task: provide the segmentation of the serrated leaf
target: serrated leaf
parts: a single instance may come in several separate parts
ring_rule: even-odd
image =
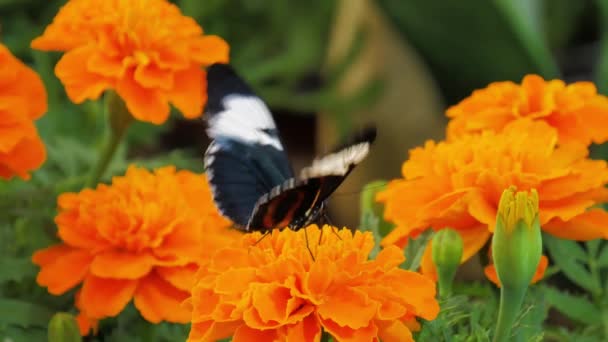
[[[580,263],[581,259],[580,253],[586,254],[576,242],[556,238],[545,233],[542,240],[547,247],[552,257],[553,262],[557,265],[565,276],[570,280],[579,286],[593,293],[598,294],[602,291],[601,286],[591,275],[589,271]],[[583,257],[582,261],[586,261],[586,257]]]
[[[419,267],[426,248],[429,242],[433,235],[433,231],[430,229],[428,229],[422,233],[415,239],[409,238],[407,246],[404,251],[404,253],[406,260],[400,267],[404,269],[411,270],[417,270]]]
[[[552,287],[547,287],[544,291],[545,298],[548,304],[566,316],[576,321],[585,325],[600,324],[602,314],[599,309],[592,304],[589,300],[581,296],[577,296],[562,292]]]
[[[6,298],[0,298],[0,323],[16,325],[24,328],[37,327],[46,328],[49,321],[53,314],[53,311],[44,306],[19,300],[17,300]]]

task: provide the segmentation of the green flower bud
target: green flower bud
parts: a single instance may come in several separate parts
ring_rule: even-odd
[[[528,287],[535,273],[542,254],[542,240],[538,205],[539,201],[537,192],[533,189],[530,193],[524,192],[516,192],[515,187],[510,187],[503,192],[499,204],[495,229],[492,241],[492,254],[495,267],[501,286],[523,288]]]
[[[439,290],[440,296],[444,297],[451,294],[452,283],[463,254],[463,242],[459,233],[452,229],[443,229],[435,234],[432,241],[432,258],[437,270]]]
[[[498,278],[501,284],[501,292],[499,314],[494,338],[494,342],[508,341],[516,317],[521,307],[527,289],[534,275],[541,258],[542,250],[542,244],[541,229],[539,219],[539,202],[538,193],[534,189],[529,192],[516,192],[516,187],[510,187],[503,192],[499,204],[494,234],[492,240],[492,255]]]
[[[48,330],[48,342],[78,342],[82,341],[78,325],[73,315],[68,313],[64,313],[60,312],[55,314],[51,319],[49,323]]]

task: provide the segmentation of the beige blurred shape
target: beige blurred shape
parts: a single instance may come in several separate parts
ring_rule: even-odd
[[[340,0],[338,4],[338,8],[329,43],[327,62],[328,67],[343,59],[360,30],[365,30],[365,40],[363,49],[340,83],[339,90],[342,94],[350,94],[371,80],[380,77],[384,83],[384,90],[378,101],[370,108],[352,114],[353,129],[356,129],[366,123],[375,123],[378,130],[378,137],[367,159],[359,165],[330,199],[329,203],[331,220],[334,225],[358,228],[359,218],[359,195],[364,184],[377,179],[389,179],[399,177],[402,163],[407,158],[409,149],[421,144],[426,140],[442,138],[444,133],[445,121],[443,114],[444,105],[437,86],[424,62],[417,53],[393,27],[386,16],[373,0]],[[335,143],[337,135],[336,124],[328,113],[322,113],[318,118],[317,150],[322,153]]]

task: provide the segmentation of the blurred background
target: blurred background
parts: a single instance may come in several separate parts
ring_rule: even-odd
[[[567,81],[590,80],[596,83],[601,92],[608,93],[608,0],[239,0],[175,0],[185,14],[194,17],[208,34],[218,34],[230,44],[232,64],[270,106],[295,169],[299,169],[365,124],[374,123],[378,126],[378,139],[369,158],[359,166],[331,199],[330,216],[335,225],[356,228],[359,221],[358,203],[361,187],[372,180],[397,178],[409,149],[429,139],[442,139],[446,122],[444,109],[492,81],[510,80],[519,82],[525,74],[536,73],[546,78],[561,78]],[[68,296],[50,298],[32,282],[19,282],[24,278],[33,279],[37,270],[28,259],[32,250],[50,244],[54,235],[55,196],[60,192],[79,190],[103,140],[104,119],[101,114],[101,101],[75,105],[69,102],[53,71],[60,54],[33,51],[29,46],[31,40],[41,33],[66,0],[0,0],[0,39],[16,55],[35,69],[42,77],[49,95],[49,112],[36,124],[49,152],[45,165],[33,175],[31,182],[0,183],[0,196],[8,196],[10,207],[0,209],[0,264],[5,271],[0,277],[4,295],[22,295],[54,302],[51,307],[71,306]],[[197,171],[203,171],[202,155],[208,143],[202,120],[186,121],[177,113],[168,123],[158,126],[137,122],[129,131],[128,144],[123,144],[106,175],[122,173],[131,161],[150,167],[172,164]],[[605,155],[601,147],[593,146],[593,153]],[[10,308],[3,304],[0,313],[7,316]],[[39,234],[40,226],[49,234]]]
[[[316,155],[325,152],[351,132],[370,122],[378,125],[379,137],[370,157],[357,169],[331,199],[331,217],[335,224],[356,227],[358,219],[356,208],[361,185],[372,180],[397,177],[408,150],[428,139],[442,139],[445,125],[444,109],[492,81],[511,80],[519,82],[525,74],[536,73],[548,78],[595,81],[601,91],[608,91],[608,0],[472,0],[466,1],[446,0],[175,0],[184,13],[195,18],[208,34],[218,34],[230,43],[232,64],[271,107],[296,171]],[[79,107],[68,101],[52,70],[60,55],[30,50],[29,44],[53,18],[65,0],[0,0],[0,38],[13,52],[41,74],[49,94],[49,112],[39,122],[39,129],[49,151],[48,163],[33,177],[40,183],[79,178],[94,160],[104,123],[99,103],[89,102]],[[187,121],[174,114],[170,122],[162,126],[137,123],[129,133],[127,148],[122,149],[111,167],[116,173],[125,168],[128,157],[152,166],[169,163],[202,171],[201,156],[208,143],[201,120]],[[68,190],[77,183],[68,181],[64,186]]]
[[[608,0],[468,0],[289,0],[176,0],[184,13],[195,18],[207,33],[220,35],[230,43],[233,65],[267,102],[275,114],[277,123],[296,169],[308,163],[315,154],[327,151],[350,132],[371,121],[378,126],[379,138],[369,159],[358,168],[333,198],[331,204],[333,221],[339,225],[357,226],[356,211],[346,209],[357,205],[361,184],[377,178],[389,179],[398,176],[408,149],[430,139],[442,138],[445,121],[443,110],[469,94],[493,81],[508,80],[520,81],[524,74],[537,73],[547,78],[559,77],[568,80],[595,80],[601,90],[608,91],[607,27]],[[34,51],[29,48],[29,42],[43,31],[64,1],[60,0],[0,0],[1,40],[20,58],[30,64],[41,74],[49,93],[49,112],[39,123],[41,133],[50,150],[61,155],[62,163],[73,158],[72,172],[81,172],[78,159],[89,157],[83,143],[93,148],[100,142],[97,132],[103,127],[96,102],[77,107],[69,102],[52,71],[59,55]],[[145,158],[170,153],[177,159],[199,158],[207,143],[202,121],[186,121],[175,115],[171,123],[158,127],[140,123],[130,132],[128,149],[122,155]],[[52,170],[54,165],[47,165],[45,169]]]

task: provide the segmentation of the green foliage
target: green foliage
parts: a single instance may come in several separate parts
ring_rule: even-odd
[[[374,182],[369,183],[363,188],[361,196],[360,205],[361,210],[360,225],[359,229],[362,231],[368,231],[372,232],[376,244],[370,254],[370,258],[375,258],[380,249],[380,245],[379,244],[382,238],[387,235],[394,226],[392,223],[386,221],[383,216],[384,210],[384,206],[376,201],[376,194],[386,188],[386,181],[379,180]]]
[[[476,0],[463,2],[455,0],[431,0],[427,1],[411,0],[381,0],[379,2],[394,22],[402,34],[403,38],[415,46],[429,64],[434,76],[438,80],[450,104],[461,99],[473,90],[498,80],[519,80],[527,73],[535,72],[547,77],[554,77],[558,75],[556,64],[548,49],[544,36],[541,11],[543,0],[526,1],[494,1]]]

